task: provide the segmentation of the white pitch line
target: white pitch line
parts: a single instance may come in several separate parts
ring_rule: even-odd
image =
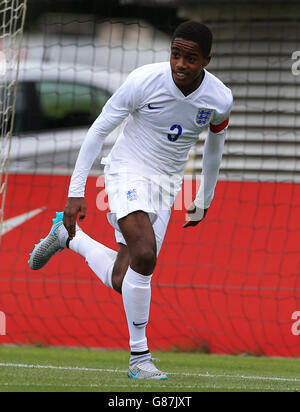
[[[48,369],[61,370],[76,371],[97,372],[118,373],[122,373],[129,372],[124,370],[110,369],[96,369],[92,368],[72,367],[65,367],[61,366],[45,365],[18,364],[10,363],[0,363],[0,367],[14,367],[19,368],[40,369]]]
[[[123,388],[128,389],[128,384],[124,385],[124,384],[96,384],[52,384],[44,383],[46,384],[28,383],[16,383],[0,382],[0,387],[37,387],[41,388],[45,387],[56,388],[78,388],[103,389],[105,386],[111,390],[114,388]],[[254,390],[259,391],[263,390],[267,390],[272,391],[277,390],[273,387],[250,386],[236,386],[218,385],[214,384],[210,385],[205,384],[191,385],[173,385],[172,383],[172,388],[176,388],[181,390],[188,389],[197,389],[199,393],[199,391],[204,389],[227,390],[247,390],[245,391]],[[138,384],[135,382],[131,382],[130,388],[142,389],[149,388],[153,389],[153,385]],[[285,387],[279,388],[283,391],[295,391],[295,388]],[[159,388],[167,388],[170,386],[160,384]]]
[[[165,372],[169,375],[178,376],[186,376],[206,378],[222,378],[233,379],[256,380],[270,381],[289,382],[300,383],[300,378],[290,378],[276,377],[258,376],[236,375],[228,375],[224,374],[216,375],[218,374],[200,373],[187,373]],[[45,365],[20,364],[9,363],[0,363],[0,367],[13,367],[17,368],[40,369],[47,369],[58,370],[75,371],[92,372],[105,373],[127,373],[127,370],[109,369],[84,368],[80,367],[63,366]]]
[[[177,375],[186,376],[197,376],[201,377],[218,378],[239,379],[257,380],[274,381],[293,382],[297,383],[298,381],[300,384],[300,378],[289,378],[275,377],[257,376],[237,375],[228,375],[224,374],[220,375],[204,374],[197,374],[181,373],[177,373]],[[175,373],[171,373],[169,374],[173,374]]]

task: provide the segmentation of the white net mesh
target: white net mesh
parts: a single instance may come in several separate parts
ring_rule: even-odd
[[[10,147],[12,130],[14,118],[14,111],[20,53],[20,48],[25,18],[26,0],[1,0],[0,5],[0,98],[0,208],[0,241],[1,239],[2,227],[4,206],[6,190]]]
[[[300,235],[300,76],[291,72],[292,64],[298,67],[298,61],[290,58],[299,49],[300,29],[298,12],[289,18],[262,18],[255,7],[242,19],[239,7],[230,9],[226,6],[211,8],[213,13],[207,23],[214,33],[213,58],[207,70],[222,80],[233,92],[235,103],[231,117],[220,176],[213,202],[205,221],[194,230],[181,230],[185,220],[185,208],[174,208],[152,283],[151,317],[147,334],[152,349],[299,357],[300,257],[299,241]],[[0,256],[0,311],[6,314],[8,331],[0,343],[123,349],[128,349],[128,333],[121,297],[102,284],[80,255],[65,251],[54,257],[42,271],[33,272],[26,261],[35,244],[47,233],[55,212],[64,210],[70,178],[80,147],[89,127],[99,114],[108,98],[121,83],[128,72],[140,65],[169,60],[170,36],[176,23],[153,24],[145,19],[112,18],[112,1],[85,2],[109,5],[104,15],[69,14],[57,5],[62,1],[27,1],[31,20],[23,41],[15,120],[10,155],[10,164]],[[117,250],[114,231],[107,221],[107,199],[104,189],[103,166],[98,158],[94,165],[87,184],[88,215],[81,228],[90,236],[111,249]],[[5,35],[3,42],[7,63],[5,79],[14,79],[19,37],[17,29],[3,24]],[[203,143],[207,134],[205,130],[192,152],[185,172],[191,175],[185,181],[183,199],[187,193],[191,194],[190,183],[195,187],[202,168]],[[12,106],[15,82],[8,82],[1,91],[5,95],[2,118],[3,144],[11,126]],[[119,133],[107,137],[101,157],[107,156]],[[33,3],[39,5],[42,15],[33,23]],[[6,2],[6,16],[3,21],[17,24]],[[173,113],[165,131],[178,121],[178,113]],[[197,0],[201,16],[214,1],[201,8]],[[21,7],[15,16],[21,17]],[[167,135],[162,137],[168,145]]]

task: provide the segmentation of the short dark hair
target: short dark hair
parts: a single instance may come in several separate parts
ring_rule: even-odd
[[[202,23],[194,21],[189,21],[182,23],[178,26],[173,35],[172,40],[172,45],[176,37],[177,38],[181,38],[188,41],[192,41],[198,44],[201,51],[204,57],[208,57],[211,52],[213,39],[213,35],[209,27]]]

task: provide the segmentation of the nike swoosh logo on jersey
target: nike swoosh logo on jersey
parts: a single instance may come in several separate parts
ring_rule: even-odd
[[[164,107],[153,106],[150,104],[148,104],[148,109],[150,110],[154,110],[161,109]]]
[[[3,222],[2,231],[2,236],[19,226],[23,224],[27,221],[34,217],[45,210],[46,208],[47,207],[43,207],[20,215],[13,218],[7,220]]]

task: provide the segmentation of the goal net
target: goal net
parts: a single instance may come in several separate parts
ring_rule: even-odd
[[[1,0],[0,7],[0,101],[0,243],[1,238],[7,183],[9,158],[11,139],[14,121],[14,113],[18,76],[19,66],[20,50],[25,18],[26,4],[26,0]]]
[[[84,14],[63,13],[50,7],[36,13],[24,38],[14,127],[11,142],[9,183],[7,189],[0,261],[0,311],[6,314],[6,336],[0,336],[0,343],[59,345],[127,349],[128,333],[121,297],[101,284],[81,257],[68,250],[56,255],[41,271],[30,271],[27,261],[35,244],[48,233],[55,213],[64,209],[70,178],[80,147],[88,129],[109,97],[133,69],[144,64],[168,60],[171,34],[181,18],[202,17],[215,34],[213,57],[208,69],[232,89],[235,100],[218,184],[213,202],[204,222],[195,228],[182,229],[185,219],[184,193],[176,204],[153,278],[151,314],[148,335],[151,349],[169,349],[238,354],[242,353],[278,356],[300,356],[300,259],[300,147],[299,138],[300,124],[299,107],[300,85],[298,54],[300,31],[297,10],[272,8],[272,16],[265,15],[257,2],[257,7],[221,7],[183,8],[176,13],[166,5],[160,9],[121,6],[117,11],[113,9],[96,13],[87,7]],[[117,249],[114,233],[106,218],[107,200],[104,190],[103,166],[97,159],[86,186],[88,213],[82,227],[91,237],[111,248]],[[10,73],[16,73],[24,3],[1,1],[4,26],[2,45]],[[190,154],[184,184],[185,193],[195,192],[201,176],[204,132]],[[3,88],[5,109],[1,111],[1,130],[3,143],[9,144],[15,80]],[[107,137],[102,156],[107,155],[117,136],[117,132]],[[5,163],[1,163],[1,173],[5,173]],[[139,18],[132,16],[139,10]]]

